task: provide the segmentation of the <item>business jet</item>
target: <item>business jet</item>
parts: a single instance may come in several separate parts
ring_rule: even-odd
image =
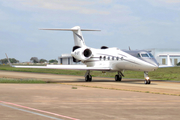
[[[6,53],[6,56],[10,65],[13,67],[20,68],[35,68],[56,69],[60,69],[81,70],[86,70],[86,72],[84,76],[85,77],[85,81],[88,82],[92,81],[91,71],[113,72],[118,72],[115,76],[115,81],[121,81],[124,76],[123,73],[124,70],[141,71],[143,71],[145,80],[144,83],[146,84],[150,84],[151,82],[150,77],[149,79],[148,72],[150,71],[154,71],[160,67],[172,67],[170,60],[169,55],[167,55],[168,59],[168,64],[164,66],[159,66],[156,60],[153,55],[149,51],[141,50],[122,50],[118,48],[114,47],[110,48],[103,46],[99,49],[97,49],[86,46],[83,36],[81,31],[101,31],[99,30],[82,29],[78,26],[76,26],[70,29],[41,29],[39,30],[44,30],[65,31],[71,31],[73,32],[74,40],[74,46],[71,53],[74,62],[81,62],[85,65],[57,65],[37,66],[14,66],[11,64],[7,55]]]

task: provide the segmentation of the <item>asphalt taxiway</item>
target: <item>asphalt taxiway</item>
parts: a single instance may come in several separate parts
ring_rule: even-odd
[[[180,83],[172,82],[168,82],[152,81],[152,84],[148,85],[143,84],[143,80],[132,80],[128,79],[121,82],[114,82],[114,79],[110,78],[93,78],[94,82],[84,82],[84,77],[77,76],[59,75],[46,74],[30,73],[16,72],[0,71],[0,77],[21,78],[44,79],[42,80],[56,81],[52,84],[0,84],[0,119],[3,120],[12,119],[19,120],[30,119],[47,120],[51,119],[64,120],[75,120],[79,119],[84,120],[127,120],[134,119],[132,120],[146,119],[148,120],[153,119],[157,120],[161,119],[170,120],[180,120],[180,96],[173,96],[179,94]],[[172,95],[163,95],[163,93],[167,93]],[[155,90],[156,94],[150,94]],[[169,91],[175,91],[173,92],[168,92]]]

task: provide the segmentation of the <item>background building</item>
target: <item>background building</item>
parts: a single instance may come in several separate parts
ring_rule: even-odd
[[[80,62],[77,63],[73,62],[73,59],[71,55],[69,54],[63,54],[59,57],[58,58],[58,64],[67,65],[79,64],[83,64]]]
[[[160,65],[166,65],[167,63],[167,54],[169,54],[172,65],[175,65],[180,62],[180,49],[159,49],[153,48],[155,49],[148,49],[148,51],[152,51],[151,52],[157,61]]]

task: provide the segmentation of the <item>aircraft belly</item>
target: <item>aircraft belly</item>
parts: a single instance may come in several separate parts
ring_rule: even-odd
[[[147,65],[144,65],[131,62],[123,61],[121,61],[119,62],[114,65],[114,69],[112,70],[126,70],[141,71],[153,71],[155,70],[151,68],[153,67],[147,67]]]

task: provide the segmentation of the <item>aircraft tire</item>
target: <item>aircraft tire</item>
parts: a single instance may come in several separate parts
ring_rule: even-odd
[[[120,76],[119,79],[120,82],[122,80],[122,76]]]
[[[85,78],[85,81],[88,82],[89,81],[89,77],[88,74]]]
[[[85,78],[86,83],[87,82],[91,82],[92,80],[92,76],[91,75],[89,76],[88,74]]]
[[[146,84],[148,84],[148,81],[146,80],[143,82]]]
[[[119,81],[119,75],[115,75],[115,81]]]
[[[90,83],[92,80],[92,76],[90,74],[89,81]]]
[[[147,84],[151,84],[151,80],[145,80],[144,83]]]

